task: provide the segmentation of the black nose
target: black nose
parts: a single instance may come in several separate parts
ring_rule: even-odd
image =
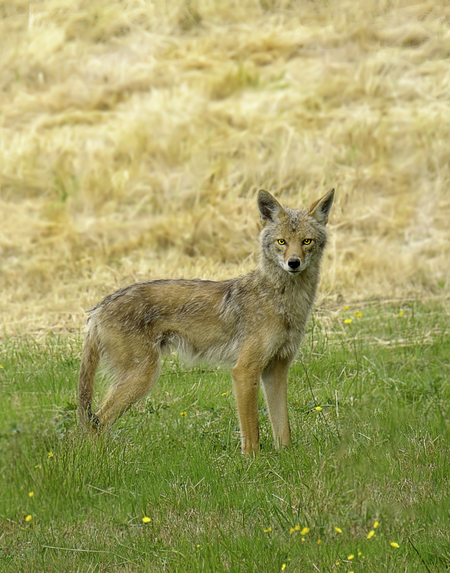
[[[290,268],[294,270],[295,269],[297,269],[300,265],[300,260],[297,258],[290,258],[287,263]]]

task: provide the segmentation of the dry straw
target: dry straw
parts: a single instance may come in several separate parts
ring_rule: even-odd
[[[264,186],[290,206],[312,202],[332,186],[337,188],[337,201],[331,219],[331,240],[324,266],[321,298],[334,303],[375,297],[448,296],[450,249],[449,99],[450,5],[443,1],[311,1],[265,0],[203,1],[82,0],[78,2],[5,0],[0,9],[0,257],[0,305],[5,333],[76,329],[84,323],[84,310],[120,285],[149,278],[174,277],[225,278],[251,269],[257,234],[255,192]]]

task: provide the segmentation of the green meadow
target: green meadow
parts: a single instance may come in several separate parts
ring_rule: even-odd
[[[167,357],[156,389],[123,417],[107,435],[82,435],[78,429],[75,412],[82,337],[8,338],[0,340],[0,567],[3,572],[59,571],[96,572],[294,571],[299,572],[430,572],[450,570],[450,340],[447,309],[433,303],[410,302],[399,306],[374,304],[316,312],[290,375],[289,400],[293,445],[280,452],[274,450],[264,400],[260,401],[261,454],[255,459],[244,458],[239,451],[238,425],[229,370],[223,367],[185,366],[174,356]],[[98,404],[106,383],[99,375],[96,398]]]

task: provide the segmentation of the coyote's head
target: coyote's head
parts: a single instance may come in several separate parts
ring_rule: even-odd
[[[315,260],[319,261],[327,240],[326,226],[334,197],[334,188],[320,199],[311,205],[310,209],[302,208],[296,210],[283,207],[271,194],[264,190],[260,190],[258,196],[258,206],[263,226],[260,237],[262,262],[266,269],[270,263],[274,263],[292,275],[297,275],[306,269]]]

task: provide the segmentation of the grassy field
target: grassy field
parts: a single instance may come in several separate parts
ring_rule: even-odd
[[[109,435],[96,438],[79,435],[75,418],[76,384],[82,338],[49,337],[39,345],[32,339],[4,339],[1,343],[0,455],[1,459],[0,550],[1,571],[180,571],[343,571],[433,572],[450,570],[450,340],[446,310],[429,304],[407,303],[400,306],[374,304],[316,313],[290,376],[289,399],[294,444],[280,453],[274,452],[264,402],[260,403],[262,446],[257,460],[245,459],[239,452],[238,427],[229,373],[222,368],[184,367],[172,356],[166,359],[161,378],[153,393],[124,416]],[[101,394],[102,380],[100,376],[97,400]]]

